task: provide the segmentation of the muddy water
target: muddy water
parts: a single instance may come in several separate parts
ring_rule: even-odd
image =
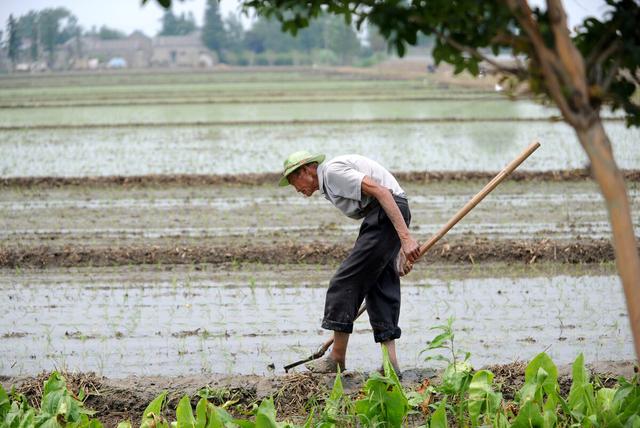
[[[353,119],[366,120],[381,118],[397,118],[410,119],[449,117],[469,117],[490,118],[513,117],[547,117],[559,114],[556,110],[526,101],[512,102],[488,99],[471,102],[467,101],[431,102],[427,101],[411,101],[407,102],[383,101],[373,103],[366,101],[259,104],[252,103],[223,105],[217,104],[162,106],[151,105],[144,108],[137,106],[105,106],[70,108],[45,107],[34,109],[8,109],[0,118],[0,126],[71,125],[129,123],[194,123],[211,120],[229,122],[244,121],[343,120]]]
[[[267,373],[271,363],[279,370],[283,364],[308,356],[328,335],[319,328],[326,283],[332,272],[328,267],[254,267],[238,270],[195,272],[128,271],[87,269],[78,271],[4,272],[0,284],[4,303],[0,321],[0,375],[32,374],[57,367],[86,371],[93,370],[110,377],[153,374],[172,375],[206,372],[237,373]],[[425,366],[418,353],[435,333],[430,328],[454,315],[457,347],[472,352],[472,362],[477,365],[528,359],[545,349],[559,365],[571,361],[582,351],[588,361],[631,359],[633,351],[624,301],[618,278],[608,269],[579,274],[562,270],[558,267],[530,269],[501,267],[494,269],[446,271],[433,267],[415,273],[403,283],[402,339],[398,343],[405,367]],[[379,349],[373,344],[366,317],[358,323],[351,341],[349,365],[352,369],[371,370],[379,364]]]
[[[131,175],[181,173],[198,174],[221,174],[278,171],[282,161],[291,151],[306,149],[322,151],[330,156],[348,153],[360,153],[376,159],[393,171],[499,170],[531,141],[537,139],[544,145],[521,166],[522,170],[548,170],[582,168],[587,164],[587,159],[571,128],[562,123],[536,122],[490,123],[468,123],[394,124],[340,124],[256,126],[150,127],[111,129],[107,128],[87,129],[2,131],[0,143],[0,176],[68,176]],[[621,168],[640,169],[640,152],[636,147],[640,131],[626,128],[622,122],[607,122],[605,126],[612,142],[615,155]]]

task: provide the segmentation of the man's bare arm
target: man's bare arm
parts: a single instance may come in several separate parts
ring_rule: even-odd
[[[420,254],[420,248],[418,243],[411,235],[407,227],[401,212],[390,191],[377,183],[366,175],[363,179],[361,187],[362,193],[376,198],[391,221],[396,230],[401,242],[402,250],[407,260],[412,264],[417,260]]]

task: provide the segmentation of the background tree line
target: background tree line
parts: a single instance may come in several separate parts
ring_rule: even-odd
[[[217,0],[207,0],[203,28],[198,28],[193,13],[177,15],[168,7],[161,19],[161,29],[156,36],[178,36],[191,34],[200,30],[203,44],[216,54],[220,62],[235,65],[308,65],[312,64],[333,65],[370,65],[386,57],[387,44],[375,29],[358,34],[354,28],[335,15],[326,14],[315,20],[306,28],[300,30],[296,37],[281,31],[280,23],[275,20],[259,16],[248,30],[244,28],[239,17],[232,13],[222,18]],[[78,20],[69,9],[60,7],[33,11],[18,17],[10,16],[6,27],[4,45],[11,63],[45,60],[50,67],[53,63],[56,47],[75,37],[92,36],[105,40],[127,38],[127,33],[105,25],[85,30],[78,24]]]

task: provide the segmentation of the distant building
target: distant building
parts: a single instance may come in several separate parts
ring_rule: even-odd
[[[158,36],[153,39],[151,65],[157,67],[209,67],[213,65],[217,62],[216,54],[209,50],[204,44],[201,39],[201,32],[197,31],[188,35],[180,36]]]
[[[137,30],[127,37],[119,39],[102,39],[95,35],[72,37],[63,44],[57,46],[51,66],[53,70],[92,70],[102,68],[122,68],[177,67],[193,68],[198,67],[211,67],[218,62],[217,55],[206,47],[201,40],[201,32],[197,31],[188,35],[178,36],[158,36],[154,38],[150,38]],[[19,57],[14,70],[37,71],[48,68],[44,60],[48,55],[40,49],[38,61],[32,61],[30,57],[31,45],[31,39],[23,38],[19,53]],[[6,58],[6,49],[0,55],[0,69],[9,69],[11,65]]]
[[[122,58],[129,68],[142,68],[149,67],[152,55],[152,40],[141,32],[137,31],[127,37],[120,39],[102,39],[96,36],[86,36],[79,38],[73,38],[69,40],[58,50],[56,58],[56,68],[92,68],[92,59],[96,59],[102,64],[108,64],[113,58]]]

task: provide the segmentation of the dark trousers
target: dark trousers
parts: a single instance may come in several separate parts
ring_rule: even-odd
[[[367,310],[374,335],[375,342],[383,342],[399,338],[402,330],[398,327],[401,300],[400,279],[395,264],[395,260],[401,247],[400,240],[394,227],[384,210],[377,201],[373,201],[360,228],[359,235],[352,250],[331,279],[325,302],[325,310],[322,327],[329,330],[348,333],[352,333],[354,321],[361,303],[366,299]],[[393,196],[408,227],[411,217],[407,200],[401,197]]]

